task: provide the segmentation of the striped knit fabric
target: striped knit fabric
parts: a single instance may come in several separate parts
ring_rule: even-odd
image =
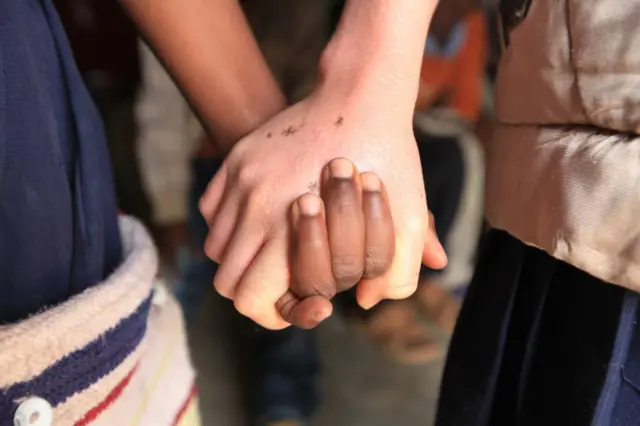
[[[48,401],[54,408],[54,425],[161,426],[165,425],[196,426],[200,424],[197,408],[197,394],[180,311],[174,300],[156,279],[158,264],[157,253],[145,229],[130,217],[120,217],[120,225],[124,254],[123,264],[104,282],[59,305],[16,324],[0,327],[0,426],[13,426],[13,417],[18,404],[27,397],[38,396]]]

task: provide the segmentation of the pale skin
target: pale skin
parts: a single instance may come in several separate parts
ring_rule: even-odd
[[[238,310],[266,328],[281,329],[293,322],[310,326],[330,313],[323,297],[327,288],[343,289],[355,285],[359,304],[368,309],[383,299],[406,298],[415,291],[421,261],[438,268],[446,264],[446,256],[430,228],[419,159],[410,121],[416,98],[421,56],[429,20],[436,0],[348,0],[339,29],[324,53],[321,65],[321,82],[309,98],[284,110],[284,101],[235,0],[122,0],[199,114],[220,151],[230,153],[201,201],[201,212],[212,228],[205,248],[210,257],[222,263],[213,285],[222,295],[233,299]],[[324,289],[316,277],[300,279],[302,249],[290,260],[292,242],[301,237],[300,203],[323,205],[317,195],[299,196],[308,192],[311,182],[329,183],[323,168],[338,156],[353,160],[356,207],[349,215],[340,215],[340,222],[351,222],[358,235],[340,246],[340,228],[327,212],[335,207],[325,191],[323,210],[331,274],[322,278],[330,283]],[[360,172],[376,172],[363,179],[380,182],[388,199],[390,215],[378,221],[378,229],[363,218],[367,215]],[[373,251],[381,256],[375,269],[367,261]],[[371,250],[370,235],[380,239],[375,250]],[[327,263],[317,273],[327,274]],[[387,202],[381,202],[377,211],[383,211]],[[311,283],[312,291],[299,289]],[[392,217],[393,233],[388,227]]]

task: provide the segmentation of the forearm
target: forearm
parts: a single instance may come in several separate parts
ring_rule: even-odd
[[[327,90],[341,92],[346,98],[355,93],[363,97],[368,93],[379,99],[383,98],[396,109],[410,120],[416,100],[421,64],[428,26],[438,0],[348,0],[338,30],[324,52],[321,65],[322,84]]]
[[[283,109],[285,101],[258,48],[237,0],[121,0],[142,31],[143,35],[161,59],[200,118],[221,152],[227,152],[235,142]]]

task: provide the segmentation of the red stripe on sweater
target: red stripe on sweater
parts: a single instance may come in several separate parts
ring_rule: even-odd
[[[75,426],[84,426],[89,424],[93,421],[97,419],[99,415],[118,399],[124,389],[128,384],[137,368],[137,364],[111,391],[104,400],[94,407],[84,415],[82,419],[75,423]]]
[[[178,425],[184,415],[192,402],[198,393],[198,390],[195,381],[189,393],[187,399],[183,403],[180,409],[176,415],[172,424],[174,426]]]

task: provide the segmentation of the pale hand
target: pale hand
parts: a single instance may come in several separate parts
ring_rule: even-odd
[[[209,257],[221,263],[215,278],[215,287],[220,294],[233,300],[238,311],[266,328],[278,330],[289,325],[278,314],[276,303],[289,289],[291,279],[290,262],[289,210],[293,202],[303,193],[317,191],[323,167],[333,158],[343,157],[353,160],[360,172],[373,171],[383,180],[388,192],[396,235],[395,256],[390,270],[380,278],[360,280],[356,289],[359,304],[368,309],[383,299],[399,299],[408,297],[415,291],[421,262],[436,269],[446,265],[446,257],[435,235],[429,232],[429,219],[420,163],[410,117],[399,117],[392,105],[383,105],[370,99],[328,97],[318,92],[309,98],[284,111],[236,144],[207,190],[200,203],[201,212],[209,224],[210,232],[205,248]]]

